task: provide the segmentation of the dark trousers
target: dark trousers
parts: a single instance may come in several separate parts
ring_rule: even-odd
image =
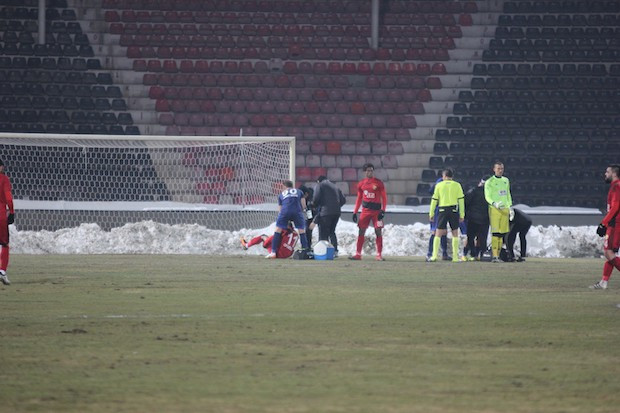
[[[310,225],[312,222],[312,220],[307,220],[306,223],[306,229],[305,236],[306,236],[308,241],[308,245],[311,247],[312,245],[312,241],[313,231],[314,230],[310,229]]]
[[[336,252],[338,249],[338,245],[337,238],[335,232],[336,227],[338,222],[340,218],[340,214],[332,214],[328,215],[321,215],[318,225],[319,225],[319,240],[329,241],[333,246]]]
[[[506,241],[506,245],[507,251],[510,257],[514,259],[514,247],[517,235],[518,234],[520,242],[520,257],[527,257],[527,246],[526,235],[530,228],[531,224],[520,226],[514,225],[507,237]]]
[[[487,240],[489,228],[489,222],[480,223],[469,221],[467,223],[467,246],[469,253],[472,257],[480,256],[486,250],[487,246]]]

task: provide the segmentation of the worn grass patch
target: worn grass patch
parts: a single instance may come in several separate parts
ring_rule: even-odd
[[[14,255],[10,269],[11,287],[0,287],[0,412],[451,412],[617,412],[620,405],[620,277],[616,273],[607,291],[590,291],[586,287],[600,277],[602,260],[543,259],[511,264],[471,263],[426,263],[417,258],[354,262],[342,259],[331,262],[265,260],[257,257],[172,256],[38,256]]]

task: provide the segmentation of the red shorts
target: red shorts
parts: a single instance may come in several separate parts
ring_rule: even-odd
[[[620,225],[617,225],[613,227],[611,226],[607,227],[607,229],[604,244],[604,250],[612,250],[616,253],[620,248]]]
[[[378,220],[378,216],[381,211],[379,210],[375,210],[363,208],[360,215],[358,222],[358,227],[361,229],[367,229],[371,221],[373,222],[374,228],[383,228],[383,221]]]

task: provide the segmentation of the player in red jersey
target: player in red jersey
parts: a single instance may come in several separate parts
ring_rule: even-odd
[[[358,224],[359,231],[358,233],[356,254],[349,258],[353,260],[361,260],[362,251],[365,238],[365,233],[371,221],[375,227],[377,252],[376,260],[383,261],[382,252],[382,236],[383,220],[387,204],[387,196],[383,182],[379,179],[374,177],[374,166],[369,163],[362,166],[366,177],[359,182],[357,188],[357,197],[352,219]],[[358,221],[357,213],[361,206],[362,208]]]
[[[299,237],[299,235],[292,226],[290,226],[282,231],[282,240],[276,254],[276,258],[289,258],[294,253],[294,249]],[[271,247],[273,236],[268,236],[264,234],[253,238],[248,243],[243,236],[241,242],[243,249],[246,250],[250,247],[262,243],[263,247],[267,249],[270,254],[271,252]]]
[[[4,164],[2,160],[0,160],[0,207],[5,211],[0,214],[0,245],[1,249],[0,254],[0,281],[5,285],[11,285],[6,273],[9,262],[9,230],[8,225],[13,224],[15,216],[13,201],[11,184],[9,179],[4,172]]]
[[[592,289],[607,289],[609,280],[614,268],[620,270],[620,258],[615,256],[620,247],[620,220],[618,216],[620,212],[620,165],[614,164],[606,167],[605,177],[605,181],[610,183],[607,199],[607,212],[597,229],[597,234],[605,239],[603,248],[606,261],[604,265],[602,279],[590,287]]]

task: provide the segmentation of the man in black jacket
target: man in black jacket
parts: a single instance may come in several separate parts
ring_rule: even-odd
[[[313,245],[312,239],[313,235],[313,230],[315,226],[315,220],[318,214],[317,208],[315,206],[313,202],[314,191],[313,188],[307,187],[305,185],[301,185],[299,188],[304,194],[304,199],[306,199],[306,234],[308,241],[308,245],[311,246]]]
[[[470,256],[467,260],[480,260],[482,253],[487,249],[487,240],[489,228],[489,220],[488,205],[485,198],[484,189],[485,178],[482,178],[476,187],[469,189],[465,195],[465,220],[467,224],[467,246]]]
[[[324,176],[320,176],[314,189],[313,204],[318,210],[319,219],[318,223],[319,227],[319,240],[327,240],[329,239],[334,248],[336,257],[338,248],[335,230],[341,214],[341,207],[347,202],[341,190]]]

